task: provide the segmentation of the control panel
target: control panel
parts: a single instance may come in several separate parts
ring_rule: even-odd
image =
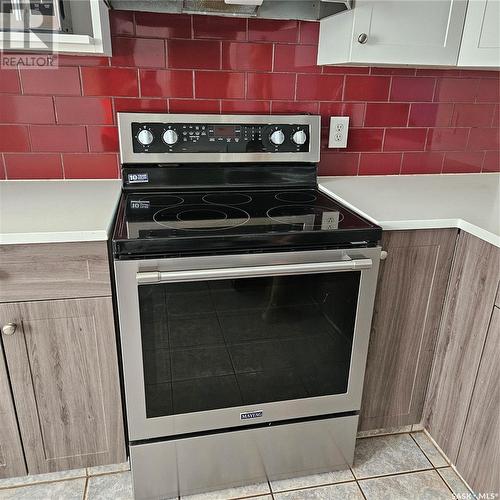
[[[310,133],[310,126],[306,124],[273,124],[251,123],[240,124],[230,123],[165,123],[132,121],[131,126],[133,149],[133,153],[283,153],[309,153]]]

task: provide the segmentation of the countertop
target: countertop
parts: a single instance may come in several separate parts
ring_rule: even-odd
[[[320,177],[319,182],[321,189],[339,201],[387,230],[442,228],[456,227],[474,235],[500,248],[500,173],[483,173],[481,174],[463,174],[376,176]]]
[[[0,182],[0,244],[52,243],[59,242],[94,241],[107,241],[121,190],[121,180],[48,180],[22,181],[8,180]]]

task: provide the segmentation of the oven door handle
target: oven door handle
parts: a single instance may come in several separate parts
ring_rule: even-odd
[[[146,284],[176,282],[242,278],[253,277],[279,276],[303,274],[312,274],[370,269],[373,264],[371,259],[367,258],[361,258],[359,259],[342,261],[276,265],[245,267],[240,267],[179,271],[146,271],[137,273],[137,280],[138,284]]]

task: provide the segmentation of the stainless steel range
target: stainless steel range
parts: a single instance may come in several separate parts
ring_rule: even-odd
[[[352,464],[380,254],[380,229],[318,190],[316,172],[320,146],[320,119],[316,116],[231,116],[122,113],[118,115],[123,182],[123,193],[114,229],[113,247],[131,461],[136,499],[163,498],[343,468]]]

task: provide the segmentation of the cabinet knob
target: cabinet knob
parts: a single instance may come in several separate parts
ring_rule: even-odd
[[[358,42],[361,44],[365,44],[367,41],[368,37],[366,33],[361,33],[358,37]]]
[[[387,256],[388,256],[388,252],[383,250],[381,252],[380,260],[386,260]]]
[[[15,323],[10,322],[2,326],[2,333],[5,335],[13,335],[15,332],[17,328],[17,324]]]

